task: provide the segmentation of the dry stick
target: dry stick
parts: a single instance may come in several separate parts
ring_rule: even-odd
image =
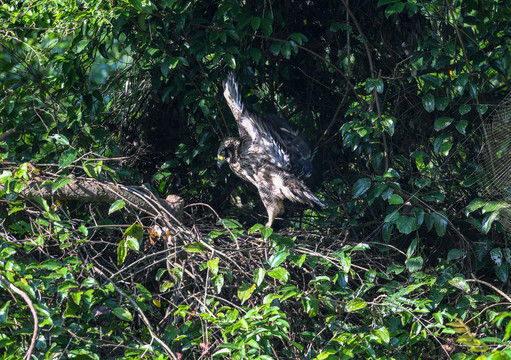
[[[34,325],[31,342],[28,350],[24,357],[24,359],[28,360],[31,356],[35,346],[38,334],[38,327],[39,323],[37,314],[33,303],[28,295],[23,291],[17,287],[13,284],[0,273],[0,281],[12,291],[19,295],[26,302],[29,307],[33,317]]]
[[[493,285],[487,282],[477,279],[465,279],[465,282],[475,282],[480,283],[488,287],[489,287],[496,292],[506,299],[510,304],[511,302],[511,297]]]
[[[0,135],[0,141],[3,141],[13,134],[15,133],[15,129],[9,129],[7,130],[1,134]]]
[[[236,244],[236,247],[239,251],[239,245],[237,239],[237,238],[227,226],[224,221],[218,214],[209,204],[203,203],[197,203],[193,204],[190,204],[185,207],[196,206],[201,206],[206,207],[211,210],[222,224],[225,229],[229,232],[231,236],[234,240]]]
[[[93,269],[97,272],[106,280],[111,283],[117,292],[122,296],[126,298],[137,311],[141,317],[149,332],[153,340],[156,340],[164,349],[168,356],[169,356],[174,360],[178,360],[177,356],[176,356],[164,341],[157,336],[152,328],[150,323],[143,311],[140,308],[136,302],[121,289],[115,284],[115,282],[98,268],[93,266]]]

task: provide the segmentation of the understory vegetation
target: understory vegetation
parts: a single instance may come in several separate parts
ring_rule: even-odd
[[[0,0],[0,358],[14,359],[511,359],[510,227],[511,215],[508,202],[511,174],[508,159],[510,140],[511,5],[507,0],[207,1],[157,0]],[[232,70],[237,75],[244,98],[259,111],[288,118],[315,151],[315,194],[329,206],[319,211],[289,204],[272,229],[264,227],[266,213],[255,190],[226,169],[216,167],[216,151],[223,138],[237,135],[237,126],[222,95],[222,82]]]

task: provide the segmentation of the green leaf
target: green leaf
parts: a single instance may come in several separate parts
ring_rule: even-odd
[[[66,167],[74,162],[77,156],[77,150],[71,148],[66,150],[61,154],[61,156],[59,162],[59,168],[61,169]]]
[[[376,326],[376,327],[372,332],[376,337],[380,339],[382,343],[388,344],[390,340],[390,335],[388,330],[386,327],[379,325],[380,326]]]
[[[251,48],[250,51],[250,55],[251,57],[257,65],[259,63],[261,58],[262,54],[261,50],[257,48]]]
[[[6,301],[0,309],[0,324],[6,324],[9,312],[10,305],[11,301],[9,300],[7,301]]]
[[[58,291],[60,294],[64,294],[67,293],[70,289],[74,289],[79,287],[77,283],[75,281],[71,280],[66,280],[58,287]]]
[[[274,268],[278,266],[283,262],[287,259],[286,258],[290,255],[290,253],[285,251],[280,251],[282,252],[278,252],[272,255],[268,261],[269,266],[272,268]]]
[[[367,94],[368,93],[371,93],[375,88],[377,92],[378,93],[383,93],[384,87],[383,80],[380,78],[377,79],[369,78],[366,81],[366,85],[365,85]]]
[[[477,105],[476,109],[479,114],[484,115],[488,110],[488,105],[486,104],[480,104],[482,105]]]
[[[448,117],[441,117],[437,119],[436,119],[434,127],[435,127],[435,131],[439,131],[444,129],[450,125],[453,121],[453,119]]]
[[[260,229],[260,231],[261,235],[265,241],[272,235],[273,231],[273,229],[272,228],[268,228],[264,227]]]
[[[469,214],[474,211],[486,205],[487,203],[487,201],[478,197],[470,202],[465,211],[465,215],[468,217]]]
[[[422,268],[424,260],[422,260],[424,259],[420,256],[416,257],[412,257],[406,260],[406,262],[405,262],[407,270],[412,273],[416,272]]]
[[[92,178],[98,178],[99,174],[101,173],[102,167],[102,161],[98,161],[100,162],[87,162],[83,163],[83,168],[87,175]]]
[[[223,225],[229,229],[238,229],[243,227],[239,222],[233,219],[222,219],[223,223]],[[221,225],[222,223],[222,222],[219,222],[218,221],[218,225]]]
[[[124,239],[120,241],[118,246],[117,249],[117,263],[118,265],[122,265],[124,262],[127,255],[127,248],[125,239]]]
[[[212,282],[214,289],[217,294],[221,294],[220,293],[224,285],[224,276],[220,274],[218,275],[213,277]]]
[[[321,360],[331,359],[336,355],[338,354],[338,351],[334,349],[330,348],[329,348],[327,349],[326,349],[317,355],[314,359]]]
[[[68,139],[64,136],[60,134],[55,134],[49,137],[52,138],[55,140],[56,144],[61,145],[68,146],[70,145]]]
[[[219,269],[219,259],[218,257],[207,261],[207,267],[210,269],[212,276],[217,276]]]
[[[503,264],[496,265],[494,266],[494,270],[496,275],[498,279],[504,283],[507,283],[509,276],[509,267],[507,263],[501,263]]]
[[[464,115],[471,111],[471,106],[467,104],[466,104],[459,106],[459,113],[462,115]]]
[[[251,17],[251,25],[254,31],[257,31],[259,28],[261,24],[261,18],[259,17]]]
[[[482,223],[482,232],[483,234],[487,234],[491,228],[491,227],[493,223],[497,218],[500,212],[496,211],[488,214],[483,218]]]
[[[383,126],[385,131],[391,136],[393,136],[394,135],[396,119],[393,117],[386,117],[382,119],[382,124]]]
[[[446,97],[435,97],[435,103],[436,109],[440,111],[444,111],[447,107],[449,103],[450,99]]]
[[[250,298],[252,294],[256,287],[255,284],[243,284],[243,285],[239,287],[237,294],[238,297],[241,301],[243,303]]]
[[[125,206],[125,202],[121,199],[117,200],[110,206],[108,213],[109,215],[112,213],[121,209]]]
[[[388,203],[395,205],[399,205],[404,203],[404,201],[402,197],[396,194],[392,194],[388,201],[390,202]]]
[[[432,94],[428,93],[422,98],[422,102],[424,107],[427,112],[431,112],[434,111],[435,107],[435,98]]]
[[[468,121],[466,120],[462,120],[458,122],[457,122],[455,126],[459,133],[466,135],[466,128],[468,124]]]
[[[386,216],[384,220],[385,223],[396,223],[398,220],[400,216],[398,210],[396,210]]]
[[[432,216],[434,220],[434,224],[435,230],[438,236],[442,236],[446,233],[447,225],[448,223],[446,219],[447,217],[446,215],[442,216],[441,214],[435,213]]]
[[[52,271],[56,270],[62,267],[61,263],[60,262],[56,260],[51,259],[43,262],[40,265],[41,268]]]
[[[254,283],[259,287],[264,279],[266,272],[263,268],[262,268],[259,267],[254,270]]]
[[[454,248],[448,251],[447,260],[450,261],[458,259],[465,257],[465,253],[462,250]]]
[[[128,311],[125,309],[121,307],[117,307],[113,309],[112,312],[115,316],[122,320],[131,322],[133,319],[132,314]]]
[[[66,308],[63,315],[63,318],[80,318],[79,309],[80,311],[80,306],[75,302],[73,296],[72,298],[71,296],[67,298]]]
[[[278,267],[269,271],[268,270],[268,275],[271,277],[281,281],[285,283],[287,283],[287,282],[289,278],[289,273],[286,269],[281,267]]]
[[[143,228],[138,222],[134,222],[125,232],[124,231],[123,238],[127,247],[133,250],[138,251],[143,238],[143,232],[144,234]]]
[[[439,77],[435,75],[429,74],[425,74],[427,75],[422,75],[421,77],[425,82],[427,84],[433,87],[433,88],[437,88],[441,86],[442,84],[442,79]]]
[[[198,242],[197,243],[189,244],[185,245],[185,251],[193,253],[202,253],[206,252],[206,248],[205,247],[202,243]]]
[[[418,244],[418,239],[416,238],[414,239],[413,239],[407,250],[406,254],[407,258],[413,257],[411,256],[416,252]]]
[[[152,295],[150,291],[145,288],[142,284],[136,283],[135,285],[139,293],[139,297],[140,297],[146,300],[150,300],[152,299]]]
[[[320,276],[318,276],[309,282],[309,286],[310,285],[318,283],[327,282],[331,282],[330,278],[328,276],[324,275]]]
[[[289,38],[299,45],[303,45],[304,43],[308,41],[308,39],[304,34],[300,33],[291,33],[293,34],[289,35]]]
[[[271,35],[272,31],[272,20],[267,18],[261,18],[261,27],[265,36],[268,37]]]
[[[222,57],[226,64],[228,64],[231,69],[235,69],[236,67],[236,61],[233,55],[226,53],[222,55]]]
[[[504,201],[492,201],[486,204],[485,204],[482,210],[482,213],[491,212],[499,210],[503,208],[506,208],[510,206],[511,205]]]
[[[54,192],[58,190],[60,188],[67,185],[73,181],[73,179],[67,176],[60,176],[52,182],[52,192]]]
[[[353,312],[361,309],[367,307],[367,302],[360,298],[355,298],[351,300],[346,304],[346,311],[351,312]]]
[[[458,93],[461,95],[463,94],[465,87],[466,83],[467,85],[469,75],[465,73],[460,75],[457,78],[454,85]]]
[[[451,139],[450,134],[446,133],[442,133],[436,138],[435,139],[433,145],[434,152],[437,154],[448,155],[449,152],[453,145]]]
[[[397,220],[396,224],[399,231],[403,234],[409,234],[414,231],[417,230],[418,226],[417,223],[417,219],[416,219],[412,217],[401,215]]]
[[[276,56],[277,55],[280,53],[282,45],[282,42],[278,41],[274,41],[270,47],[270,52],[274,55]]]
[[[457,288],[466,292],[468,292],[470,291],[470,287],[469,286],[463,278],[459,277],[453,277],[455,278],[448,280],[449,284]]]
[[[360,196],[366,192],[371,186],[371,179],[367,178],[361,178],[356,181],[353,187],[352,193],[354,198],[356,198]]]

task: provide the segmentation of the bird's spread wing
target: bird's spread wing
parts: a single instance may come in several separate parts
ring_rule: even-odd
[[[263,117],[244,103],[239,90],[234,74],[230,73],[224,83],[224,96],[235,118],[238,125],[240,136],[248,142],[248,152],[271,158],[276,166],[285,169],[294,173],[300,177],[308,177],[313,172],[311,151],[307,144],[290,125],[286,120],[275,115],[268,115]]]

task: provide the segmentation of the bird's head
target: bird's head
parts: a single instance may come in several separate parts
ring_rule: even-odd
[[[220,146],[218,150],[217,157],[217,166],[220,168],[225,162],[229,163],[233,160],[237,153],[237,148],[240,143],[240,139],[229,138],[224,140]]]

